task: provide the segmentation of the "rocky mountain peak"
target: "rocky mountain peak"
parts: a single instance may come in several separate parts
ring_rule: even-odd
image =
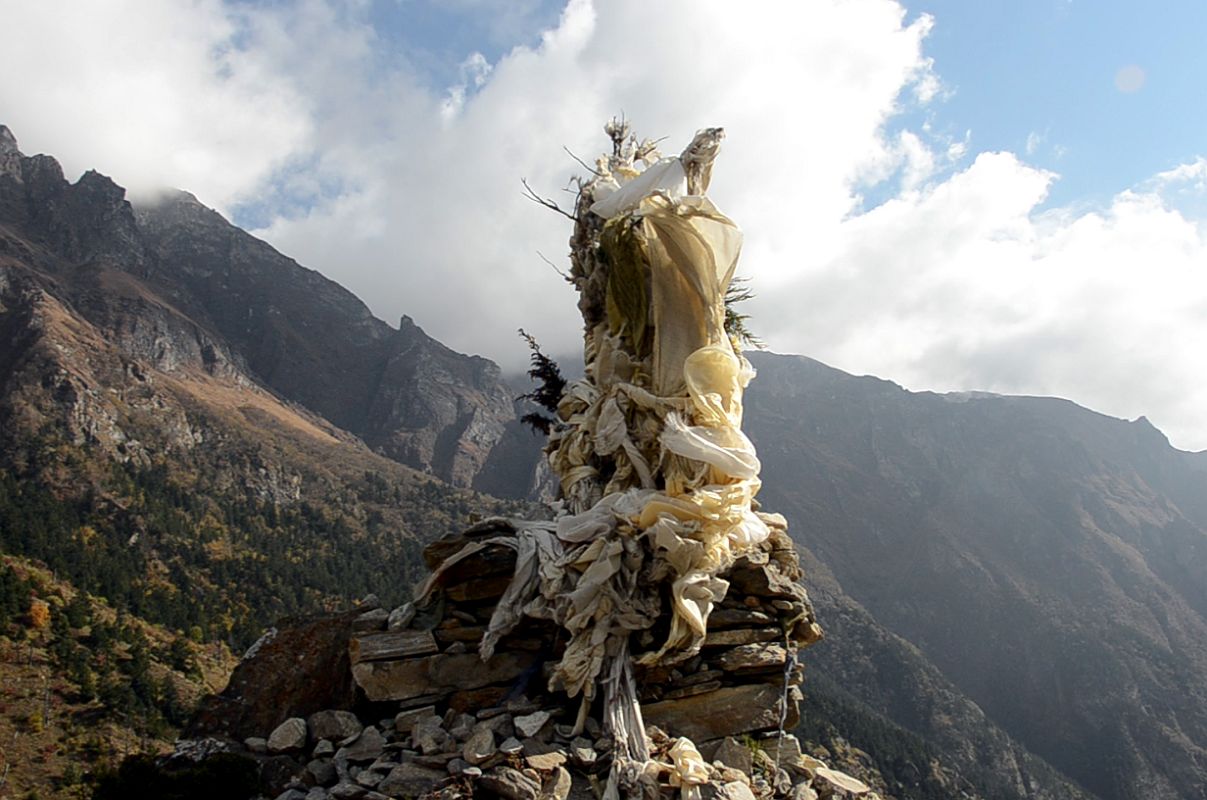
[[[20,181],[21,177],[20,165],[22,157],[16,138],[7,126],[0,125],[0,175],[10,175]]]
[[[15,137],[6,125],[0,124],[0,153],[18,152],[17,142]]]
[[[89,170],[82,175],[75,187],[85,201],[92,203],[100,203],[110,208],[122,205],[126,200],[126,191],[109,177],[94,170]]]

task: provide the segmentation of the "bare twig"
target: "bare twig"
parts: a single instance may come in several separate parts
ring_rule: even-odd
[[[602,176],[602,173],[597,169],[589,165],[575,154],[567,147],[563,145],[563,150],[581,166],[596,176]]]
[[[525,189],[525,197],[576,222],[578,221],[576,216],[562,209],[555,201],[541,196],[536,193],[527,182],[525,178],[520,180]]]
[[[573,280],[569,275],[560,268],[557,265],[538,250],[536,252],[538,256],[565,280],[568,282],[572,282]]]

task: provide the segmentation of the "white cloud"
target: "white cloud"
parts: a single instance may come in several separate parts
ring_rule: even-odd
[[[263,232],[272,242],[353,288],[387,318],[409,312],[431,333],[454,346],[519,363],[526,354],[513,329],[523,324],[554,350],[574,349],[580,325],[571,292],[536,253],[558,260],[566,250],[568,222],[522,199],[520,178],[570,207],[574,199],[560,190],[582,171],[561,147],[589,160],[606,145],[601,126],[612,114],[624,112],[642,135],[667,136],[667,151],[677,152],[700,126],[723,123],[730,134],[711,192],[748,229],[747,270],[771,282],[793,276],[802,251],[828,247],[821,239],[802,240],[801,233],[827,235],[856,206],[851,184],[875,162],[918,183],[931,174],[934,158],[910,133],[886,145],[880,128],[902,101],[900,96],[931,74],[920,47],[931,21],[925,17],[906,25],[900,7],[883,0],[757,5],[739,15],[723,5],[630,2],[594,5],[575,0],[535,47],[516,47],[493,64],[487,78],[441,116],[442,89],[418,94],[430,105],[379,126],[386,132],[407,131],[407,143],[363,136],[357,151],[324,158],[324,167],[356,178],[352,192],[301,217],[278,219]],[[365,217],[381,219],[380,236],[347,236],[354,219],[363,230]],[[385,97],[366,97],[366,107],[389,107]],[[312,92],[324,93],[321,76]],[[372,164],[371,175],[357,165]]]
[[[1207,447],[1207,386],[1202,377],[1202,354],[1207,347],[1207,234],[1164,200],[1156,187],[1121,192],[1102,212],[1035,211],[1054,176],[1024,164],[1011,154],[981,154],[973,165],[938,186],[893,201],[841,226],[847,241],[839,256],[818,266],[766,308],[761,318],[784,319],[789,304],[813,309],[804,323],[777,328],[774,341],[846,369],[891,377],[912,388],[946,390],[970,389],[1065,396],[1106,413],[1127,418],[1147,415],[1181,447]],[[1188,165],[1165,174],[1181,178],[1197,175],[1200,167]]]
[[[1203,161],[1171,169],[1120,195],[1101,211],[1039,210],[1055,177],[1009,154],[970,152],[971,135],[946,141],[928,128],[890,132],[887,124],[904,108],[942,101],[946,91],[924,50],[930,17],[908,20],[894,0],[830,0],[734,5],[705,3],[570,0],[556,25],[539,35],[530,27],[541,11],[533,1],[509,11],[480,0],[455,0],[478,28],[511,31],[514,48],[492,41],[493,64],[471,50],[456,56],[463,69],[454,86],[428,86],[422,70],[369,24],[366,4],[349,0],[314,0],[262,6],[100,1],[86,4],[14,3],[0,36],[0,107],[23,145],[59,155],[72,173],[94,165],[129,186],[178,185],[223,208],[254,200],[280,212],[261,233],[282,250],[351,288],[387,320],[406,313],[447,344],[519,365],[526,352],[513,331],[522,324],[555,353],[576,348],[579,325],[572,292],[536,253],[563,260],[568,221],[523,199],[520,178],[571,206],[562,189],[580,169],[561,147],[589,160],[603,147],[602,122],[623,111],[641,135],[662,136],[673,153],[701,126],[723,124],[729,133],[710,194],[747,232],[742,272],[754,278],[753,325],[778,350],[806,353],[852,371],[876,373],[919,389],[970,389],[1057,394],[1127,418],[1145,413],[1184,447],[1207,447],[1207,384],[1198,361],[1207,346]],[[888,200],[865,212],[862,193],[877,180]]]
[[[150,2],[41,0],[35,3],[6,3],[0,43],[0,109],[26,151],[56,154],[71,178],[92,167],[111,175],[133,190],[149,190],[166,184],[187,187],[213,205],[224,206],[261,184],[291,154],[306,146],[311,132],[312,106],[290,78],[274,71],[258,51],[239,42],[243,29],[239,17],[214,0],[177,4]]]

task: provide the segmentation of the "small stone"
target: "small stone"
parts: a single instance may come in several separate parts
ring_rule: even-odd
[[[449,732],[453,737],[459,741],[463,741],[467,740],[473,731],[477,721],[475,717],[467,714],[462,713],[457,715],[448,727]]]
[[[545,771],[551,770],[564,764],[567,759],[565,753],[554,751],[544,754],[527,756],[525,761],[528,766],[534,769]]]
[[[433,715],[415,722],[411,735],[412,745],[426,755],[430,755],[447,751],[456,744],[442,726],[442,718]]]
[[[825,767],[816,767],[815,776],[835,787],[856,795],[863,794],[871,791],[870,787],[861,781],[843,772]]]
[[[371,762],[380,757],[384,751],[385,740],[374,726],[369,726],[351,743],[342,748],[343,755],[349,762],[360,763]]]
[[[519,771],[508,767],[499,767],[494,770],[481,776],[477,781],[480,786],[506,800],[538,800],[540,785]]]
[[[750,749],[744,746],[732,737],[726,737],[718,747],[714,756],[714,760],[718,760],[727,766],[737,769],[750,775],[753,769],[753,757]]]
[[[315,786],[310,789],[305,796],[305,800],[328,800],[329,794],[326,789],[320,786]]]
[[[307,725],[305,719],[295,717],[286,720],[275,729],[268,738],[266,744],[268,751],[275,753],[280,753],[297,751],[304,748],[307,740]]]
[[[457,641],[450,644],[444,651],[447,654],[464,654],[470,652],[469,646],[465,642]]]
[[[800,759],[801,766],[807,769],[814,770],[820,767],[825,767],[827,766],[825,762],[809,754],[803,754]]]
[[[467,740],[462,750],[463,757],[470,765],[480,765],[496,753],[494,732],[488,728],[478,728]]]
[[[360,734],[363,728],[358,718],[350,712],[339,710],[325,710],[311,715],[307,720],[307,724],[310,736],[314,739],[342,740]]]
[[[397,732],[410,735],[416,722],[422,719],[435,716],[435,705],[429,705],[418,708],[402,711],[397,714],[394,719],[394,725]]]
[[[749,784],[750,778],[746,773],[734,768],[725,766],[720,771],[720,781],[723,783],[736,781]]]
[[[352,630],[357,632],[376,631],[384,629],[387,623],[389,613],[383,609],[377,608],[359,615],[352,623]]]
[[[316,784],[323,786],[334,784],[338,779],[337,771],[331,759],[327,758],[319,758],[313,760],[307,764],[306,769],[314,779]]]
[[[720,788],[716,796],[717,800],[756,800],[755,796],[748,785],[740,781],[731,781],[733,782],[724,783]]]
[[[516,716],[513,721],[516,729],[519,734],[526,737],[534,737],[546,723],[550,720],[551,716],[547,711],[537,711],[531,714],[520,716]]]
[[[515,731],[510,715],[501,715],[481,720],[475,724],[474,731],[481,729],[489,729],[495,734],[496,740],[506,739],[514,735]]]
[[[572,777],[565,767],[559,766],[554,769],[552,774],[546,778],[542,785],[541,794],[542,800],[567,800],[572,786]]]
[[[384,755],[375,761],[366,768],[383,774],[387,773],[395,767],[399,765],[399,761],[388,756],[388,755]]]
[[[416,608],[413,602],[408,602],[391,611],[387,619],[387,630],[394,631],[400,630],[406,628],[414,618],[416,614]]]
[[[380,609],[380,600],[377,595],[373,593],[369,593],[357,603],[357,608],[364,610]]]
[[[540,755],[561,750],[557,745],[534,738],[527,738],[522,741],[524,756]]]
[[[594,748],[593,744],[590,740],[580,737],[575,739],[571,742],[569,753],[571,761],[575,766],[586,768],[594,765],[598,758],[598,754]]]
[[[767,739],[764,744],[764,748],[774,758],[778,757],[778,766],[797,766],[800,762],[802,755],[800,743],[796,736],[792,734],[785,734],[781,737]]]
[[[365,788],[357,784],[349,782],[341,782],[333,786],[329,791],[329,796],[335,800],[360,800],[366,792]]]
[[[528,714],[540,710],[540,705],[533,701],[522,695],[522,696],[509,699],[504,705],[506,710],[513,714]]]
[[[274,800],[305,800],[306,794],[298,789],[293,788],[289,788],[277,795]]]
[[[593,739],[598,739],[603,733],[600,723],[594,717],[587,717],[585,724],[585,732]]]
[[[250,752],[258,754],[267,753],[267,740],[260,737],[249,737],[243,741],[244,745]]]
[[[454,758],[447,763],[446,768],[449,774],[454,776],[462,774],[466,768],[470,767],[470,764],[462,758]]]
[[[808,784],[803,782],[794,786],[789,795],[789,800],[818,800],[819,794]]]
[[[377,791],[387,795],[394,796],[417,797],[430,791],[438,784],[447,778],[447,772],[442,772],[410,763],[404,763],[392,770],[376,787]]]
[[[357,784],[366,788],[375,788],[382,780],[384,776],[382,774],[366,769],[360,772],[355,779]]]
[[[524,746],[519,740],[514,737],[507,737],[498,747],[499,751],[507,755],[514,755],[524,751]]]

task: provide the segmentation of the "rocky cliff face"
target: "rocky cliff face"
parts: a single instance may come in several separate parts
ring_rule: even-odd
[[[243,360],[250,374],[283,396],[318,413],[387,456],[461,486],[471,486],[514,412],[496,366],[484,358],[458,355],[426,335],[405,316],[396,330],[373,317],[366,306],[339,285],[300,265],[229,223],[185,193],[176,193],[135,211],[149,254],[146,280],[186,313],[215,332]]]

